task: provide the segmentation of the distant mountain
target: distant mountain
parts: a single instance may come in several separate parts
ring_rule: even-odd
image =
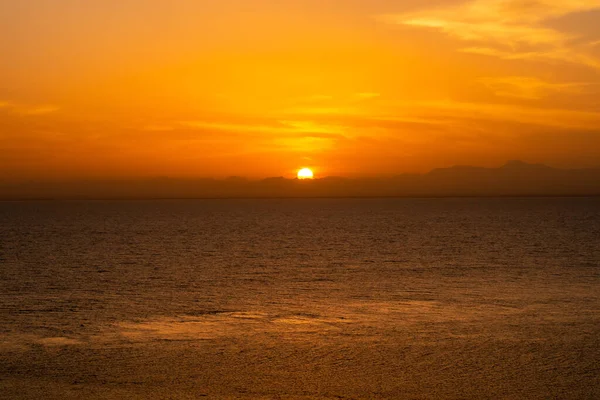
[[[176,179],[164,178],[116,181],[88,181],[57,183],[31,182],[13,183],[0,183],[0,199],[73,198],[203,198],[274,197],[361,197],[394,196],[406,197],[431,196],[565,196],[600,195],[600,168],[564,170],[515,160],[497,168],[488,168],[469,166],[459,166],[435,169],[425,174],[404,174],[389,178],[354,178],[332,177],[304,181],[276,177],[255,181],[239,177],[231,177],[223,180],[207,179]]]
[[[509,160],[504,166],[500,167],[501,169],[522,170],[555,170],[554,168],[541,164],[532,164],[528,163],[518,160]]]
[[[436,169],[423,176],[423,190],[430,193],[436,193],[442,195],[559,195],[592,195],[600,194],[600,169],[580,169],[566,170],[558,169],[539,164],[531,164],[520,161],[510,161],[498,168],[487,168],[460,166],[443,169]]]

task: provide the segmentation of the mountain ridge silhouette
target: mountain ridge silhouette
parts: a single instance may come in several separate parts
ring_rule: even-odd
[[[517,160],[512,160],[499,167],[494,168],[460,165],[444,168],[437,168],[423,174],[402,174],[390,177],[353,178],[330,176],[309,180],[290,179],[283,177],[270,177],[259,180],[253,180],[238,176],[221,179],[188,179],[161,177],[142,179],[107,180],[59,182],[0,182],[0,199],[8,200],[21,199],[109,199],[148,198],[238,198],[333,197],[441,197],[464,196],[571,196],[600,195],[600,168],[562,169],[540,164],[533,164]]]

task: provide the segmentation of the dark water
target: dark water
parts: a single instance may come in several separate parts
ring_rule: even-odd
[[[285,399],[348,398],[600,399],[600,198],[528,199],[359,199],[91,202],[0,202],[0,398],[19,399],[281,398]]]

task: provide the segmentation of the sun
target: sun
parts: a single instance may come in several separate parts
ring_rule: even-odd
[[[307,168],[303,168],[299,170],[297,174],[298,179],[303,180],[309,179],[313,179],[314,177],[314,175],[311,169]]]

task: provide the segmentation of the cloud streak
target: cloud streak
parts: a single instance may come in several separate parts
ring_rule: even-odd
[[[463,48],[463,52],[499,57],[505,59],[520,59],[570,62],[600,69],[600,61],[586,52],[590,46],[574,46],[573,41],[576,35],[548,27],[547,22],[570,14],[600,9],[600,0],[476,0],[461,4],[409,13],[386,15],[380,17],[384,22],[413,27],[435,29],[458,39],[475,45]]]
[[[534,77],[512,76],[507,77],[489,78],[482,78],[478,80],[491,90],[496,96],[517,98],[529,100],[537,100],[552,94],[561,93],[574,94],[583,93],[590,84],[584,83],[552,83]]]
[[[445,116],[460,119],[471,119],[475,118],[490,121],[510,121],[518,123],[558,129],[596,130],[600,123],[600,113],[584,111],[559,109],[550,109],[500,104],[492,104],[461,102],[430,102],[421,104],[415,111],[423,113],[424,118],[427,114],[439,116]]]
[[[211,131],[229,132],[265,135],[263,134],[280,135],[288,135],[312,137],[339,137],[343,132],[339,126],[320,124],[307,120],[290,120],[292,119],[280,120],[274,119],[268,123],[255,124],[249,123],[215,122],[205,121],[181,121],[178,125],[189,128]]]
[[[10,102],[4,101],[0,101],[0,109],[4,109],[13,114],[24,116],[35,116],[49,114],[57,112],[60,108],[54,105],[28,105],[18,104]]]

